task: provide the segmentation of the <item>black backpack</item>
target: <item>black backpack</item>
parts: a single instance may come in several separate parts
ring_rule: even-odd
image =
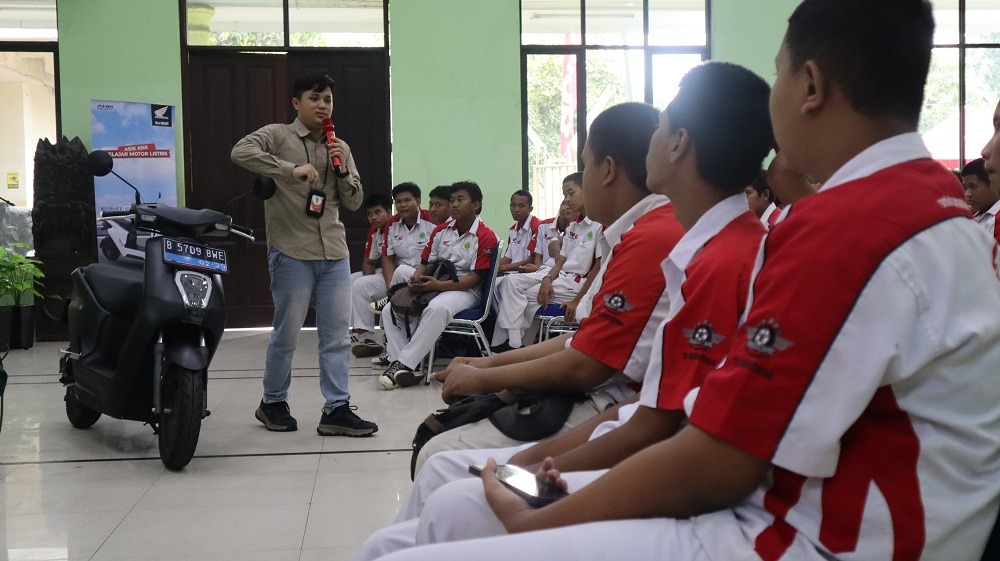
[[[416,460],[421,449],[433,437],[452,429],[488,418],[495,427],[508,437],[527,442],[540,440],[556,434],[564,425],[576,403],[584,399],[583,394],[550,393],[529,391],[515,388],[497,393],[466,397],[428,416],[418,427],[412,443],[411,480],[415,477]]]

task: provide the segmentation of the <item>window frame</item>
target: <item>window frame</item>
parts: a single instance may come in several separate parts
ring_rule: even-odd
[[[686,54],[701,55],[702,61],[711,60],[711,16],[712,0],[705,0],[705,44],[701,46],[654,46],[649,44],[650,14],[650,0],[642,0],[643,30],[643,45],[589,45],[587,41],[586,0],[580,0],[580,43],[575,45],[540,45],[523,43],[523,2],[518,0],[520,53],[521,61],[522,157],[522,184],[528,189],[530,176],[530,142],[528,133],[529,115],[527,74],[528,56],[545,55],[572,55],[576,57],[577,141],[577,169],[583,169],[582,154],[587,135],[587,51],[639,51],[643,52],[644,102],[653,104],[653,57],[657,55]]]

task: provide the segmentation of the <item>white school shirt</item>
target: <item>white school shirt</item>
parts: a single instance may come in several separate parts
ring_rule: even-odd
[[[418,214],[415,224],[412,228],[408,228],[398,215],[394,216],[387,226],[383,255],[397,257],[399,263],[415,268],[419,266],[421,257],[433,231],[438,226]]]

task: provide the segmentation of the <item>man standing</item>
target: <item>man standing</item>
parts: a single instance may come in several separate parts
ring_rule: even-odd
[[[291,365],[299,334],[311,302],[315,310],[319,341],[320,386],[325,402],[317,431],[321,435],[367,436],[377,431],[377,425],[361,419],[350,408],[348,387],[350,347],[348,329],[351,312],[349,263],[344,224],[339,220],[339,206],[354,210],[360,207],[363,196],[362,185],[349,146],[339,138],[326,144],[322,122],[331,116],[333,107],[332,79],[322,74],[309,74],[294,81],[292,104],[299,116],[290,124],[270,124],[246,136],[234,146],[231,156],[234,163],[249,170],[274,178],[278,186],[275,196],[265,203],[269,269],[274,307],[273,331],[268,345],[263,383],[265,393],[254,416],[270,431],[293,431],[298,428],[286,400],[291,380]]]

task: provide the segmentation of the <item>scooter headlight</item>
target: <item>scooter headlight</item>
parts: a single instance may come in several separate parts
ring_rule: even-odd
[[[210,277],[201,273],[189,271],[176,271],[175,276],[175,283],[185,305],[185,320],[194,323],[200,323],[212,295],[212,283]]]

